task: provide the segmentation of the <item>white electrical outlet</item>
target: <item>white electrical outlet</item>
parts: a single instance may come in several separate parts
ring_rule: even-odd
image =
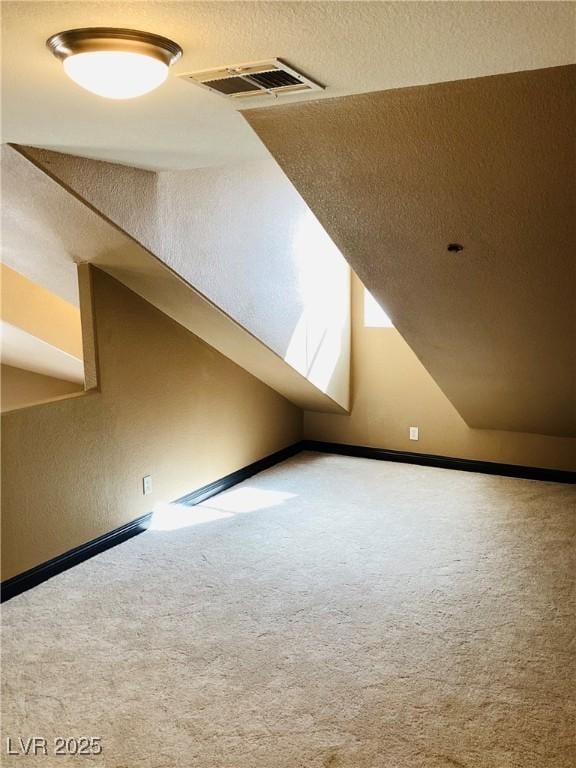
[[[152,492],[152,475],[148,475],[143,477],[143,494],[146,495],[150,495]]]
[[[415,426],[411,426],[409,429],[409,439],[415,441],[419,440],[419,427]]]

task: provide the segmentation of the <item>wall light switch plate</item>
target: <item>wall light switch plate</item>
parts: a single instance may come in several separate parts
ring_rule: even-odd
[[[152,475],[148,475],[143,477],[143,494],[146,495],[150,495],[152,492]]]
[[[409,428],[409,439],[415,441],[419,440],[419,427],[415,426],[413,426]]]

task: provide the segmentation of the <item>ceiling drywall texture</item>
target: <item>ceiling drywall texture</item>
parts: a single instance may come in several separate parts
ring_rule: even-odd
[[[344,408],[348,407],[350,311],[349,266],[273,158],[219,168],[197,169],[193,171],[156,173],[37,149],[21,148],[22,152],[154,254],[192,286]]]
[[[470,426],[558,435],[575,434],[576,301],[575,183],[576,67],[572,66],[411,88],[255,111],[244,113],[371,292],[378,298],[402,335]],[[460,254],[446,251],[450,241],[466,246]]]
[[[11,177],[9,155],[13,150],[2,145],[1,154],[3,170],[2,186],[1,227],[2,234],[1,249],[2,264],[77,308],[79,303],[77,274],[73,254],[69,254],[62,246],[61,237],[57,230],[46,226],[42,200],[35,207],[34,196],[28,197],[26,189],[22,189],[22,197],[17,193],[21,186],[11,187],[9,181]]]
[[[3,231],[3,245],[9,253],[40,254],[48,261],[65,259],[78,263],[92,263],[110,274],[219,351],[300,407],[341,412],[343,407],[252,334],[203,295],[143,246],[104,217],[12,147],[2,147],[3,203],[6,214]],[[30,217],[30,229],[12,224],[21,222]]]
[[[573,63],[576,4],[564,2],[185,2],[3,2],[3,141],[48,147],[66,152],[150,168],[191,168],[264,157],[265,151],[238,114],[234,103],[177,79],[175,74],[221,66],[281,57],[327,86],[322,98]],[[176,39],[185,51],[165,86],[138,99],[120,102],[101,99],[81,89],[66,77],[59,62],[44,48],[48,36],[61,30],[87,26],[118,26],[144,29]],[[286,97],[289,101],[319,97],[315,94]]]

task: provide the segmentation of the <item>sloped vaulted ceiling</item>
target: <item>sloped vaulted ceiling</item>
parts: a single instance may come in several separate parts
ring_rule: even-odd
[[[566,66],[252,110],[244,114],[359,275],[385,308],[404,337],[470,426],[557,435],[576,435],[575,379],[576,353],[576,191],[575,176],[576,66]],[[462,252],[448,252],[451,241],[465,245]]]
[[[9,265],[24,272],[32,264],[40,282],[54,291],[69,291],[69,268],[88,261],[108,273],[209,344],[301,408],[345,413],[348,402],[349,336],[349,267],[314,219],[301,235],[298,249],[290,239],[287,251],[271,254],[279,258],[298,252],[297,268],[306,261],[305,257],[315,244],[314,256],[325,255],[318,263],[332,273],[331,300],[319,301],[321,313],[301,311],[297,304],[284,339],[289,339],[286,351],[278,345],[284,340],[277,335],[263,340],[267,307],[256,301],[244,303],[262,312],[239,317],[246,291],[253,289],[251,281],[234,282],[232,298],[225,307],[224,292],[216,295],[216,288],[229,287],[231,268],[225,258],[236,258],[222,247],[205,259],[208,267],[216,263],[220,269],[207,269],[211,282],[203,278],[196,241],[207,234],[191,216],[192,227],[187,224],[188,208],[194,204],[195,179],[169,176],[163,199],[158,198],[159,181],[154,173],[80,159],[7,146],[2,148],[3,242],[4,257]],[[304,310],[321,294],[312,273],[296,269],[296,277],[305,276],[313,291],[302,290]],[[274,306],[293,308],[295,291],[285,291],[287,280],[278,283]],[[224,205],[212,203],[205,208],[212,229],[233,219],[218,216]],[[234,189],[225,199],[236,211],[242,209]],[[43,261],[62,270],[40,269]],[[272,260],[264,247],[261,261]]]

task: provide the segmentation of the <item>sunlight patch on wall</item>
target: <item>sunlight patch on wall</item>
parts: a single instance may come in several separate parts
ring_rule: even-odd
[[[303,308],[284,357],[285,361],[305,376],[314,384],[342,404],[347,406],[349,377],[350,291],[350,273],[349,266],[312,212],[308,210],[300,219],[294,233],[292,247],[298,267],[300,296]]]
[[[364,287],[364,327],[381,328],[394,328],[393,323],[389,317],[369,291]]]

